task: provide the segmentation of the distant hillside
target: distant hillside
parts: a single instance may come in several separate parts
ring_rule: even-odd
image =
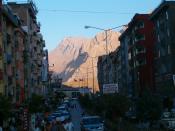
[[[95,86],[96,90],[98,90],[97,77],[96,79],[97,74],[97,70],[96,68],[97,64],[98,56],[102,55],[106,53],[106,46],[105,39],[106,41],[105,34],[103,33],[99,33],[93,38],[92,39],[76,37],[68,37],[62,40],[54,50],[49,53],[49,62],[50,64],[54,64],[54,67],[52,67],[52,70],[57,73],[62,77],[65,84],[71,85],[75,87],[82,86],[87,86],[87,76],[88,78],[88,86],[92,88],[92,75],[93,77],[92,70],[92,58],[88,56],[96,57],[97,58],[93,58],[94,70],[95,82]],[[108,34],[108,49],[110,52],[115,50],[119,45],[118,37],[120,36],[120,32],[116,32],[110,31]],[[82,81],[78,82],[79,79],[85,79]]]

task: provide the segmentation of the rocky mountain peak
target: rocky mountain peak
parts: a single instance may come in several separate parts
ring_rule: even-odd
[[[69,84],[76,87],[81,83],[76,83],[74,80],[79,78],[84,79],[84,84],[85,84],[91,87],[92,85],[92,58],[88,56],[97,57],[93,59],[94,70],[95,72],[94,76],[96,77],[97,75],[97,70],[96,68],[97,64],[98,56],[104,55],[106,52],[106,37],[104,32],[102,32],[97,34],[94,38],[90,39],[91,38],[75,37],[67,37],[62,40],[54,50],[49,53],[49,64],[54,64],[54,66],[51,70],[58,74],[59,74],[59,76],[63,78],[63,81],[67,84]],[[114,51],[119,45],[118,37],[120,36],[120,32],[109,31],[107,35],[108,51]],[[98,88],[97,79],[95,79],[96,87],[97,90]],[[88,83],[87,80],[87,75],[88,77]]]

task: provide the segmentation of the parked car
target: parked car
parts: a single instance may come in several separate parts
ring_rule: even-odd
[[[48,116],[47,119],[50,123],[56,119],[56,116],[52,114]]]
[[[104,121],[98,116],[85,116],[87,117],[82,117],[81,124],[81,131],[104,131]]]
[[[60,112],[60,114],[56,117],[56,121],[64,122],[65,120],[70,119],[70,113],[66,111],[62,111],[64,112]]]
[[[68,111],[68,108],[64,105],[60,105],[62,106],[57,107],[57,111]]]

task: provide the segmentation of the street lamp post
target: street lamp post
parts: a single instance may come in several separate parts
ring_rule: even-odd
[[[87,25],[83,27],[86,29],[93,28],[94,29],[101,30],[105,32],[105,36],[106,40],[105,38],[106,44],[105,42],[106,46],[106,61],[108,65],[108,58],[107,60],[108,50],[108,31],[110,31],[114,29],[115,29],[126,26],[128,25],[123,25],[111,28],[107,29],[100,28],[91,26],[87,26]],[[106,78],[107,84],[109,82],[109,78],[108,81]]]
[[[87,25],[83,27],[86,29],[93,28],[94,29],[101,30],[105,32],[105,36],[106,40],[105,38],[106,44],[106,55],[108,55],[108,31],[110,31],[114,29],[115,29],[126,26],[127,25],[123,25],[111,28],[107,29],[100,28],[91,26],[87,26]]]

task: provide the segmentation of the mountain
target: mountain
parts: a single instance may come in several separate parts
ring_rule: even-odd
[[[97,73],[97,66],[98,56],[100,56],[106,54],[106,37],[104,32],[100,33],[99,33],[93,38],[73,37],[68,37],[63,39],[58,45],[55,49],[50,52],[49,53],[49,63],[50,65],[54,64],[54,66],[49,69],[53,71],[61,77],[62,77],[65,84],[70,85],[75,87],[82,86],[87,86],[87,85],[92,88],[93,82],[93,71],[92,64],[94,68],[94,84],[95,90],[98,90]],[[109,30],[107,39],[108,41],[108,52],[114,51],[119,45],[118,37],[121,36],[119,32],[110,31]]]

